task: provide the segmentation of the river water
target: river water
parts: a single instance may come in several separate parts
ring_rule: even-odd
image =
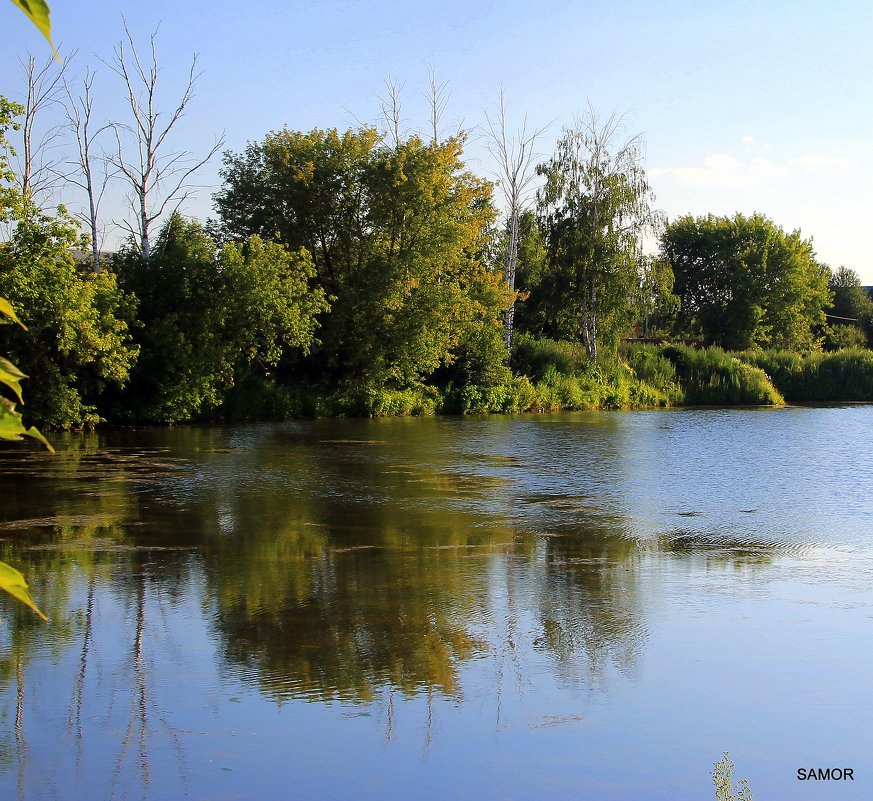
[[[758,801],[765,799],[863,799],[873,792],[873,406],[847,407],[587,413],[508,417],[306,421],[271,425],[125,430],[56,437],[57,456],[33,450],[0,450],[0,558],[23,569],[49,624],[4,598],[0,613],[0,799],[320,799],[714,799],[710,770],[727,750]],[[798,768],[850,768],[851,780],[798,781]]]

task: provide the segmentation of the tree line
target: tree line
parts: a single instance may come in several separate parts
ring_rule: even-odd
[[[296,414],[522,410],[538,406],[535,376],[525,373],[533,342],[577,343],[591,372],[621,362],[618,345],[636,329],[667,337],[689,337],[730,350],[777,349],[804,351],[868,344],[873,306],[851,269],[832,271],[817,260],[810,241],[762,216],[662,218],[646,177],[640,136],[626,136],[621,116],[600,117],[592,107],[560,133],[551,156],[533,158],[544,132],[509,131],[503,96],[484,130],[499,170],[493,181],[474,174],[464,158],[469,132],[440,133],[445,90],[432,79],[429,134],[400,130],[400,94],[391,83],[383,111],[386,125],[303,132],[284,127],[223,156],[222,186],[214,197],[216,219],[203,222],[183,217],[177,210],[197,169],[222,148],[221,138],[201,153],[173,149],[173,129],[192,97],[197,76],[194,58],[181,97],[168,113],[156,105],[158,70],[154,36],[144,57],[128,30],[108,64],[131,110],[129,121],[97,124],[92,113],[93,73],[89,70],[76,97],[59,66],[27,64],[24,104],[0,98],[0,216],[8,234],[0,246],[0,295],[11,303],[28,330],[4,325],[4,352],[29,375],[27,413],[43,426],[76,427],[102,422],[173,422],[221,417],[270,417]],[[110,257],[98,248],[101,196],[109,180],[120,180],[129,188],[131,212],[125,244]],[[73,157],[49,158],[34,139],[36,119],[62,102],[75,146]],[[41,199],[75,191],[86,198],[83,221],[61,208],[49,213]],[[656,254],[643,249],[647,236],[660,242]],[[108,149],[97,159],[98,136]]]

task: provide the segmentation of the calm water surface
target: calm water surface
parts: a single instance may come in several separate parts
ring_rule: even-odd
[[[0,799],[44,799],[589,799],[714,799],[709,770],[727,749],[757,799],[869,799],[873,788],[873,406],[610,413],[468,419],[335,420],[238,427],[125,430],[59,438],[56,457],[33,451],[0,451],[0,558],[23,567],[49,624],[3,600],[0,611]],[[837,785],[797,781],[798,767],[852,767],[855,780]]]

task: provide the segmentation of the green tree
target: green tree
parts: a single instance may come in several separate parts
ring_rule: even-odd
[[[222,175],[226,185],[214,197],[225,237],[244,242],[249,236],[256,235],[267,241],[277,239],[293,251],[304,246],[311,254],[321,280],[329,290],[354,267],[368,242],[366,222],[367,202],[366,179],[380,136],[374,129],[365,127],[340,134],[336,129],[325,131],[317,129],[304,133],[286,129],[269,133],[262,143],[249,143],[242,154],[224,153]]]
[[[143,262],[137,250],[126,251],[117,263],[124,286],[139,296],[141,328],[136,334],[143,350],[128,393],[121,398],[120,414],[137,419],[167,422],[190,420],[217,408],[234,382],[235,372],[242,367],[262,371],[276,365],[289,350],[307,352],[315,341],[316,316],[328,308],[323,290],[309,286],[316,273],[306,250],[291,252],[279,244],[251,237],[246,244],[227,244],[220,250],[201,224],[185,220],[176,212],[163,227],[149,261]]]
[[[0,244],[0,294],[21,310],[19,316],[28,329],[10,329],[7,348],[15,362],[30,375],[28,415],[46,426],[64,428],[92,425],[101,420],[97,407],[98,401],[107,386],[123,386],[139,351],[131,340],[127,324],[135,312],[135,300],[119,289],[114,274],[107,271],[97,274],[79,267],[71,254],[72,248],[87,249],[75,221],[60,207],[55,218],[35,210],[22,215],[8,241]]]
[[[372,128],[344,132],[314,130],[307,134],[286,130],[269,134],[261,144],[249,144],[244,154],[225,154],[225,187],[215,198],[226,236],[235,239],[256,234],[294,248],[306,247],[317,269],[319,286],[333,299],[330,314],[324,317],[318,363],[324,375],[358,387],[404,387],[416,385],[436,371],[454,364],[466,343],[498,323],[508,300],[498,275],[489,268],[485,255],[495,213],[490,202],[491,186],[466,170],[463,161],[464,136],[426,144],[418,135],[386,145]]]
[[[108,384],[123,384],[137,352],[128,335],[126,320],[133,316],[133,300],[119,291],[113,275],[93,276],[79,270],[71,253],[72,248],[87,248],[76,223],[61,207],[54,218],[36,209],[17,186],[9,165],[11,149],[4,135],[20,108],[0,97],[0,217],[12,227],[11,237],[0,245],[0,294],[16,308],[23,327],[9,326],[6,349],[19,368],[30,375],[28,415],[46,426],[66,427],[94,424],[100,418],[94,404]]]
[[[826,338],[826,346],[833,349],[849,344],[865,346],[869,343],[873,328],[873,300],[861,284],[861,279],[853,269],[842,266],[830,272],[827,285],[833,294],[833,302],[827,311],[828,327]]]
[[[701,336],[707,344],[715,344],[730,350],[755,348],[808,349],[818,347],[818,332],[825,322],[824,310],[830,303],[826,269],[817,262],[810,241],[802,239],[799,230],[789,234],[763,215],[745,216],[738,214],[733,217],[682,217],[667,225],[661,240],[662,254],[670,263],[674,276],[674,291],[681,303],[676,322],[682,332]]]
[[[491,186],[465,170],[462,158],[464,139],[456,136],[434,146],[414,135],[392,147],[380,148],[374,155],[369,178],[370,192],[367,226],[372,238],[367,260],[349,274],[342,297],[352,302],[338,310],[351,312],[347,327],[355,336],[345,343],[346,362],[356,375],[366,375],[377,381],[388,380],[397,386],[414,385],[441,366],[452,365],[462,343],[482,327],[495,327],[507,303],[500,275],[490,270],[484,255],[495,214],[490,203]]]
[[[621,138],[621,119],[614,114],[602,122],[591,108],[573,128],[565,129],[552,158],[537,169],[546,181],[538,196],[540,218],[548,253],[548,267],[539,288],[531,288],[532,294],[543,292],[539,302],[547,304],[558,336],[583,342],[589,357],[597,360],[599,343],[604,340],[614,347],[633,316],[633,299],[641,282],[642,240],[644,233],[655,225],[657,219],[651,208],[652,197],[642,164],[642,137]]]

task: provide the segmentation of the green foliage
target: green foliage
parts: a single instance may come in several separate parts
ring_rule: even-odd
[[[809,240],[802,240],[798,231],[788,234],[763,215],[748,217],[738,214],[733,217],[683,217],[667,225],[661,241],[663,255],[670,263],[674,276],[674,290],[681,304],[676,324],[680,331],[702,336],[706,343],[732,350],[759,348],[809,349],[818,346],[818,329],[825,324],[824,310],[830,303],[826,269],[817,263]]]
[[[824,347],[832,351],[848,347],[865,347],[870,343],[873,332],[873,300],[862,286],[859,276],[852,270],[845,267],[841,267],[829,274],[828,285],[833,295],[833,301],[827,312],[829,325],[825,337]]]
[[[0,562],[0,589],[4,590],[15,598],[29,607],[39,615],[44,621],[48,618],[39,610],[29,590],[28,584],[21,573],[14,568],[3,562]]]
[[[535,381],[542,381],[547,374],[556,372],[571,376],[588,364],[588,358],[583,346],[579,343],[555,340],[547,338],[535,338],[525,335],[519,335],[516,340],[512,362],[513,368]]]
[[[119,414],[156,422],[175,422],[194,419],[218,409],[239,371],[265,375],[289,354],[308,351],[315,341],[317,315],[328,308],[323,290],[309,287],[316,271],[306,250],[291,252],[277,243],[251,237],[245,245],[230,243],[219,249],[202,225],[173,214],[159,234],[157,245],[148,262],[131,250],[118,258],[118,268],[124,287],[140,298],[140,326],[136,333],[142,352],[132,376],[130,391],[120,398]]]
[[[513,366],[533,380],[534,402],[531,407],[553,411],[562,410],[611,409],[669,406],[681,403],[684,397],[671,362],[661,356],[656,348],[627,348],[611,359],[602,358],[596,362],[588,356],[581,344],[547,339],[535,339],[523,335],[518,338],[513,355]]]
[[[778,405],[784,403],[784,399],[773,385],[764,371],[741,361],[716,346],[699,350],[681,345],[670,345],[663,348],[662,355],[673,363],[678,381],[682,388],[685,403],[691,405]]]
[[[16,154],[6,137],[7,130],[16,130],[21,126],[13,120],[24,112],[24,107],[16,103],[10,102],[4,96],[0,95],[0,221],[8,221],[11,211],[20,206],[20,193],[15,181],[16,176],[9,163],[9,156]]]
[[[868,336],[859,326],[835,324],[828,327],[825,337],[823,345],[826,350],[832,351],[850,348],[858,349],[867,347],[868,343]]]
[[[302,248],[292,253],[276,242],[265,242],[253,235],[245,246],[235,243],[225,244],[219,253],[217,268],[225,284],[223,291],[233,306],[231,319],[233,340],[238,351],[237,359],[266,368],[275,366],[290,349],[307,353],[316,340],[317,316],[328,309],[324,291],[309,284],[315,277],[315,269],[308,251]]]
[[[715,763],[711,773],[716,790],[716,801],[752,801],[752,794],[747,782],[744,778],[738,782],[738,787],[734,788],[732,778],[736,773],[734,764],[730,758],[729,752],[724,752],[723,759]]]
[[[130,345],[125,318],[133,314],[133,300],[120,293],[111,274],[96,275],[78,270],[70,249],[86,247],[74,220],[60,207],[54,218],[34,208],[16,187],[9,165],[10,148],[4,135],[22,109],[0,97],[0,218],[12,225],[11,236],[0,244],[0,294],[8,300],[0,309],[9,315],[12,303],[18,308],[21,327],[9,330],[5,347],[19,368],[18,381],[25,372],[32,376],[27,414],[45,425],[63,427],[90,425],[99,420],[94,404],[107,383],[122,384],[137,353]],[[24,433],[19,414],[5,400],[0,405],[4,430],[19,425],[19,433]]]
[[[542,229],[534,212],[526,209],[519,215],[518,228],[518,244],[515,285],[518,293],[514,314],[514,327],[517,331],[540,337],[552,337],[560,335],[553,324],[551,296],[548,285],[548,255]],[[505,250],[509,247],[509,229],[503,229],[497,242],[495,261],[505,261]]]
[[[370,384],[365,384],[349,388],[334,400],[336,413],[358,416],[373,416],[377,417],[388,416],[433,415],[441,406],[441,399],[437,390],[431,387],[419,386],[396,389]]]
[[[497,328],[508,300],[499,272],[490,270],[484,256],[495,213],[490,204],[490,184],[476,178],[463,167],[463,136],[428,144],[415,135],[388,147],[374,130],[366,127],[345,132],[314,130],[307,134],[285,130],[269,134],[262,143],[249,145],[243,154],[225,156],[225,188],[215,197],[225,234],[233,239],[253,234],[276,238],[290,248],[306,247],[317,269],[317,283],[332,300],[330,313],[323,316],[318,359],[309,359],[308,369],[339,384],[399,390],[416,387],[435,373],[455,367],[451,379],[487,372],[501,357],[491,329]],[[361,409],[384,408],[363,399]]]
[[[782,351],[747,352],[738,354],[740,359],[765,371],[774,384],[789,402],[816,402],[873,401],[873,352],[864,349],[852,348],[829,353],[813,352],[804,354]]]
[[[37,439],[44,444],[49,451],[54,452],[52,447],[41,433],[33,426],[27,428],[23,425],[21,412],[17,411],[14,402],[7,398],[0,396],[0,440],[19,440],[24,436],[29,436]],[[19,403],[23,403],[23,396],[20,381],[28,377],[5,357],[0,357],[0,384],[4,384],[15,393]],[[4,298],[0,296],[0,319],[4,316],[9,318],[26,331],[26,328],[15,313],[10,303]]]
[[[662,402],[643,403],[640,405],[663,405],[672,406],[682,404],[686,397],[677,377],[676,368],[672,361],[664,356],[661,348],[651,345],[626,345],[620,351],[621,357],[633,372],[640,384],[639,393],[644,394],[649,390],[655,392],[653,399],[658,399]]]
[[[525,412],[539,407],[536,390],[526,376],[513,376],[507,369],[502,381],[479,385],[469,384],[458,389],[452,387],[446,396],[444,411],[465,414],[495,414]]]
[[[633,301],[641,282],[642,234],[655,223],[650,206],[651,194],[641,162],[641,142],[639,137],[619,142],[620,120],[613,116],[601,124],[592,111],[572,129],[565,129],[552,158],[537,168],[546,181],[538,196],[540,221],[547,250],[547,266],[539,282],[531,288],[531,299],[543,308],[539,315],[551,320],[555,336],[583,342],[589,355],[597,360],[599,343],[604,343],[612,353],[635,313]]]
[[[17,224],[9,241],[0,244],[0,292],[22,310],[20,316],[28,329],[14,330],[9,334],[7,347],[14,361],[31,375],[29,414],[45,425],[62,428],[92,425],[101,419],[96,409],[96,402],[107,385],[123,385],[138,351],[131,343],[126,321],[133,316],[136,301],[119,290],[114,275],[109,272],[94,274],[90,270],[80,271],[69,251],[82,244],[76,223],[60,208],[55,218],[22,206]]]

